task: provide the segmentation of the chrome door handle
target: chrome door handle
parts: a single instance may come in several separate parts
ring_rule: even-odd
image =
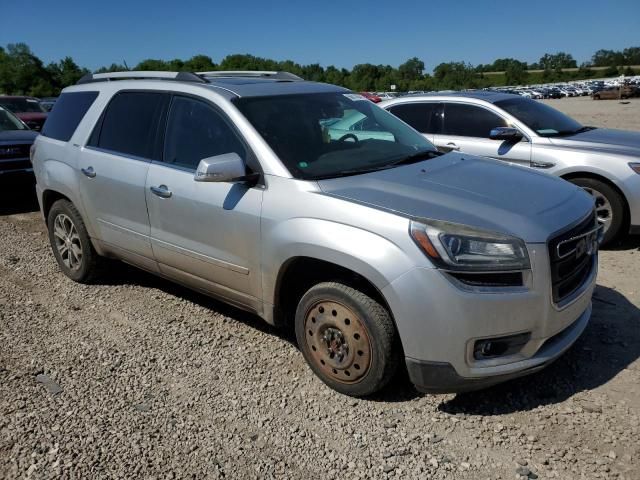
[[[92,178],[96,177],[96,173],[92,166],[90,166],[86,168],[81,168],[81,172],[86,176],[90,178]]]
[[[448,142],[446,146],[452,150],[454,150],[459,151],[460,149],[461,148],[454,143],[452,142],[449,143]]]
[[[169,198],[172,196],[172,192],[168,189],[166,185],[161,185],[157,187],[151,186],[150,189],[152,193],[162,198]]]

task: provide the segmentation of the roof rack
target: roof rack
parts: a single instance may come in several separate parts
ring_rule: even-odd
[[[208,83],[207,80],[194,73],[188,72],[151,71],[123,71],[119,72],[113,72],[94,74],[90,73],[84,76],[76,83],[77,85],[105,81],[133,79],[157,79],[198,83]]]
[[[252,78],[267,78],[279,80],[302,81],[302,78],[292,73],[283,71],[207,71],[205,72],[197,72],[196,74],[204,77],[217,78],[245,77]]]

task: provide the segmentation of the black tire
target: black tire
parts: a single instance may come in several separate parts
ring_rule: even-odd
[[[297,342],[307,362],[316,375],[327,385],[338,392],[351,396],[360,397],[370,395],[383,389],[389,382],[398,368],[401,350],[395,326],[388,311],[378,302],[364,293],[346,285],[334,282],[326,282],[315,285],[304,294],[297,307],[295,317],[295,327]],[[351,339],[351,352],[347,355],[346,362],[352,354],[356,362],[366,357],[367,367],[359,367],[357,363],[345,364],[345,368],[337,367],[333,369],[320,358],[315,343],[319,342],[318,347],[331,348],[328,342],[324,344],[328,330],[335,331],[338,327],[325,327],[324,336],[319,339],[322,326],[318,326],[318,331],[313,334],[305,325],[316,308],[324,304],[336,304],[355,315],[355,320],[351,320],[352,325],[358,324],[364,335],[353,334],[356,340]],[[318,318],[318,325],[333,321],[338,325],[342,322],[349,324],[349,319],[342,319],[333,309],[333,320],[328,312],[326,321]],[[357,347],[363,338],[370,350],[363,352]],[[349,375],[349,368],[358,379],[351,382],[343,374]],[[349,352],[348,330],[341,345],[345,345]],[[361,358],[356,355],[366,355]]]
[[[67,200],[58,200],[52,206],[48,214],[47,223],[50,243],[55,258],[60,268],[64,274],[73,280],[80,283],[91,283],[97,275],[99,270],[100,259],[91,242],[85,225],[79,213],[73,204]],[[56,219],[69,219],[75,229],[77,236],[73,243],[80,246],[81,250],[81,257],[76,265],[70,265],[63,257],[64,255],[58,247],[58,242],[56,232]],[[67,258],[70,254],[71,253],[67,253]]]
[[[602,246],[610,245],[614,241],[621,235],[626,222],[625,215],[625,203],[623,198],[619,192],[609,184],[599,180],[591,178],[573,178],[568,181],[584,189],[589,193],[598,192],[604,196],[608,202],[611,208],[611,220],[603,238]],[[596,211],[598,214],[598,203],[596,200]]]

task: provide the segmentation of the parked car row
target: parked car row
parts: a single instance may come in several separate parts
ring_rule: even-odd
[[[31,129],[38,131],[41,129],[47,117],[47,112],[41,104],[39,99],[33,97],[23,96],[14,96],[0,95],[0,104],[3,108],[12,112],[26,124]]]
[[[270,323],[292,329],[311,369],[329,386],[347,395],[364,396],[384,388],[404,363],[411,381],[422,391],[461,391],[479,388],[540,370],[572,346],[588,324],[597,271],[598,243],[623,221],[612,198],[596,183],[574,185],[557,177],[586,165],[605,164],[619,174],[637,201],[639,172],[630,159],[635,137],[587,128],[538,103],[514,95],[491,93],[396,98],[377,106],[362,95],[337,86],[308,82],[286,73],[205,72],[199,75],[170,72],[118,72],[90,75],[63,92],[32,149],[37,194],[55,258],[62,272],[77,282],[89,282],[105,257],[117,258],[250,311]],[[637,204],[624,196],[632,222],[639,222]],[[598,141],[599,163],[587,152]],[[598,200],[603,193],[609,207]]]

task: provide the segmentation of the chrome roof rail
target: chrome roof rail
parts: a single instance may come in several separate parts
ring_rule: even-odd
[[[292,73],[283,71],[208,71],[204,72],[196,72],[196,75],[198,75],[209,78],[236,78],[240,77],[251,78],[266,78],[279,80],[302,81],[302,78]]]
[[[156,71],[122,71],[118,72],[112,72],[93,74],[90,73],[82,77],[76,84],[77,85],[98,82],[117,80],[121,80],[138,79],[138,80],[151,79],[177,81],[199,83],[208,83],[207,80],[194,73],[188,72]]]

